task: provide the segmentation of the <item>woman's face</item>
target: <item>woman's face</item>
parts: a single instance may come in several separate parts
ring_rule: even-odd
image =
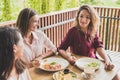
[[[15,57],[18,58],[22,57],[23,55],[23,48],[24,46],[23,39],[20,33],[18,33],[18,35],[20,39],[18,43],[14,45],[14,49]]]
[[[79,15],[79,19],[78,17],[80,27],[82,28],[80,29],[87,29],[88,26],[90,22],[90,15],[87,10],[82,10]]]
[[[39,26],[38,23],[39,18],[38,15],[34,15],[34,16],[30,18],[29,25],[29,30],[27,31],[35,31],[38,26]]]

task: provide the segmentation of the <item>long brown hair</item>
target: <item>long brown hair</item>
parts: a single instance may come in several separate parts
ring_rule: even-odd
[[[79,9],[77,13],[77,15],[75,21],[75,26],[78,28],[80,28],[79,21],[79,15],[82,10],[87,10],[90,15],[90,22],[88,26],[88,30],[90,30],[90,37],[94,37],[97,29],[99,25],[100,21],[100,19],[95,9],[89,5],[82,5]]]
[[[29,28],[29,24],[30,18],[34,16],[34,15],[38,15],[37,14],[33,9],[29,8],[25,8],[22,10],[21,11],[17,19],[16,25],[20,30],[22,34],[22,36],[25,36],[27,33]]]
[[[11,27],[1,27],[0,30],[0,80],[7,80],[8,76],[9,77],[13,67],[14,64],[16,69],[16,70],[18,74],[21,74],[24,70],[26,67],[26,63],[20,59],[15,60],[15,56],[13,50],[13,45],[15,44],[17,45],[20,39],[19,35],[18,37],[19,30]]]

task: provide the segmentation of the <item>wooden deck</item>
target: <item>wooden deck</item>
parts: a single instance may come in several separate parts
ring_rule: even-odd
[[[51,40],[56,46],[60,46],[59,45],[65,36],[68,30],[72,27],[73,27],[74,19],[76,15],[76,13],[78,9],[79,8],[73,8],[73,9],[62,11],[52,13],[41,15],[40,16],[40,24],[39,22],[40,26],[39,29],[43,30]],[[104,44],[105,48],[105,49],[115,51],[120,51],[120,8],[104,7],[97,7],[99,6],[95,7],[95,8],[98,12],[101,19],[99,20],[101,20],[101,24],[99,28],[99,35]],[[15,26],[15,21],[8,21],[10,22],[6,22],[0,23],[0,27],[3,26],[8,26],[6,25]]]

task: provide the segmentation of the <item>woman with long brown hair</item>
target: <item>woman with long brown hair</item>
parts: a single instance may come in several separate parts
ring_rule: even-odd
[[[19,31],[17,31],[19,30],[11,27],[1,27],[0,30],[0,80],[31,80],[31,79],[28,72],[26,65],[26,63],[21,59],[23,51],[23,40],[21,35]]]
[[[39,63],[38,60],[49,56],[53,55],[57,50],[55,46],[46,35],[42,31],[37,29],[37,28],[39,25],[38,20],[39,22],[39,17],[36,12],[37,11],[32,10],[34,9],[28,8],[23,8],[25,9],[21,10],[17,20],[16,25],[20,30],[22,34],[22,36],[24,40],[24,46],[25,44],[24,50],[24,54],[25,60],[29,63],[29,67],[33,67],[34,65],[34,61],[36,65],[36,66],[40,64]],[[43,51],[46,49],[46,52]]]
[[[88,56],[86,57],[96,58],[96,56],[95,52],[97,51],[100,56],[104,59],[105,63],[105,68],[111,70],[115,67],[114,66],[111,62],[108,57],[105,53],[103,46],[103,44],[100,39],[97,32],[97,28],[98,28],[100,23],[100,19],[97,13],[93,7],[89,5],[83,5],[79,8],[75,21],[75,26],[71,28],[68,32],[66,36],[62,42],[58,49],[59,49],[60,54],[65,58],[72,63],[75,63],[76,59],[76,58],[72,56],[67,54],[66,51],[68,48],[69,47],[70,47],[70,51],[73,53],[78,54],[76,55]],[[118,76],[116,75],[114,79],[115,80],[119,80]]]

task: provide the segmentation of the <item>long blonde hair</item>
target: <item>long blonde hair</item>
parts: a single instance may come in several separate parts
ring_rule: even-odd
[[[79,9],[77,13],[77,15],[75,21],[75,26],[80,29],[79,20],[79,15],[82,10],[87,10],[90,15],[90,22],[88,26],[88,30],[90,30],[90,36],[91,38],[95,37],[95,34],[98,27],[100,23],[100,19],[96,11],[92,6],[88,5],[82,5]]]

